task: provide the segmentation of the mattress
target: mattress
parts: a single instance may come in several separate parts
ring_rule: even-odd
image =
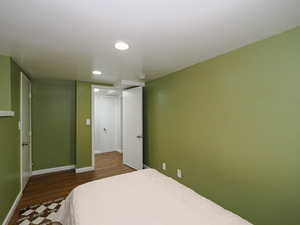
[[[164,225],[183,225],[187,224],[192,225],[251,225],[247,221],[201,196],[185,186],[153,169],[145,169],[125,174],[111,177],[87,183],[79,186],[72,191],[66,199],[58,212],[57,217],[58,221],[65,225]]]

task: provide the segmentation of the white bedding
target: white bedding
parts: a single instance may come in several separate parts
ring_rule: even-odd
[[[210,201],[172,179],[152,169],[147,169],[95,181],[81,185],[74,189],[67,198],[58,213],[58,220],[64,225],[250,225],[250,223]]]

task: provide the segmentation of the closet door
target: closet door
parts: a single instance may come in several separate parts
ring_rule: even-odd
[[[139,170],[143,168],[143,95],[142,97],[143,92],[142,87],[138,87],[130,89],[123,91],[122,100],[123,105],[122,110],[123,118],[122,116],[123,126],[123,130],[122,134],[123,140],[123,163],[131,167]]]

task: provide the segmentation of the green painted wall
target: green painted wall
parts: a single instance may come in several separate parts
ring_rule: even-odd
[[[75,164],[75,128],[76,124],[75,117],[75,102],[76,98],[75,93],[75,81],[47,80],[33,80],[32,83],[32,150],[33,170],[37,170],[57,167]]]
[[[12,109],[11,96],[11,58],[6,56],[0,56],[0,111],[5,111],[10,110]]]
[[[98,83],[84,82],[80,81],[76,81],[76,168],[80,168],[89,167],[92,165],[91,158],[92,146],[91,142],[92,142],[91,134],[92,134],[91,130],[92,126],[86,125],[86,119],[91,119],[91,85],[95,84],[96,85],[108,85],[110,84]]]
[[[160,170],[162,162],[167,162],[167,175],[175,177],[176,168],[182,168],[183,177],[180,181],[206,197],[257,225],[298,225],[300,220],[299,209],[300,205],[300,60],[300,27],[289,32],[250,45],[156,80],[148,82],[145,91],[145,164]]]
[[[76,81],[76,168],[90,167],[92,163],[91,162],[91,126],[86,126],[86,119],[91,119],[91,86],[89,82]]]
[[[11,110],[15,111],[15,117],[0,117],[0,184],[0,225],[3,221],[16,198],[20,190],[20,165],[19,167],[20,159],[20,134],[18,128],[18,122],[20,118],[19,108],[20,104],[20,76],[21,68],[15,63],[11,60],[11,87],[10,85],[11,93]],[[0,76],[2,76],[2,71],[0,71]]]

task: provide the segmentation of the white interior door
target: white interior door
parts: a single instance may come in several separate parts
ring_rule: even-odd
[[[31,136],[31,109],[30,104],[31,104],[30,100],[31,86],[30,80],[22,73],[21,74],[21,177],[22,177],[21,181],[22,189],[24,189],[31,175]]]
[[[142,97],[143,92],[142,87],[138,87],[130,89],[123,91],[123,111],[122,109],[123,115],[122,119],[123,123],[123,133],[122,131],[123,137],[123,163],[133,168],[138,169],[143,169],[143,95]]]

